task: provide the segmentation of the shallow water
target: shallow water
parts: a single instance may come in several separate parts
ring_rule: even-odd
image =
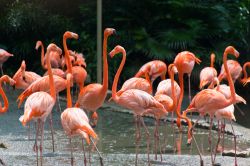
[[[22,126],[18,119],[23,113],[23,108],[19,109],[17,108],[16,99],[20,91],[11,92],[6,94],[9,99],[10,107],[7,113],[0,115],[0,142],[4,143],[7,147],[7,149],[0,149],[1,156],[10,163],[15,163],[15,161],[20,161],[24,165],[32,165],[36,163],[36,159],[35,154],[32,150],[35,134],[34,124],[31,122],[31,141],[28,140],[28,129]],[[99,149],[104,156],[110,154],[128,154],[135,153],[135,130],[133,116],[129,114],[113,112],[107,106],[98,111],[99,117],[98,125],[95,130],[99,137],[98,146]],[[53,163],[64,163],[70,164],[70,152],[69,141],[66,135],[65,135],[61,126],[60,117],[60,113],[53,109],[53,121],[55,132],[55,153],[52,153],[51,138],[50,131],[47,118],[45,127],[44,146],[45,165],[53,165]],[[179,134],[178,130],[176,127],[172,130],[170,122],[165,125],[161,122],[160,131],[160,141],[165,154],[198,154],[194,145],[190,146],[186,145],[187,137],[186,139],[187,128],[183,126],[183,134]],[[208,150],[208,131],[203,129],[195,129],[195,136],[203,154],[207,155],[211,154]],[[81,143],[81,139],[77,137],[73,139],[74,154],[77,160],[82,160],[83,157]],[[150,118],[143,118],[148,128],[151,135],[151,152],[153,155],[153,139],[154,121]],[[140,149],[139,153],[146,153],[146,142],[144,130],[142,128],[142,139],[140,145]],[[233,149],[233,137],[226,135],[225,144],[225,149]],[[238,149],[245,149],[250,146],[249,142],[242,141],[237,143]],[[213,137],[213,143],[217,142],[217,134],[214,130],[212,133]],[[66,103],[62,102],[61,103],[62,108],[65,108]],[[165,145],[164,143],[164,135],[166,135]],[[98,160],[96,155],[93,157]]]

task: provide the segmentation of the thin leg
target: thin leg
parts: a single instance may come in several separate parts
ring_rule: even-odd
[[[103,158],[95,143],[90,136],[90,139],[95,148],[98,153],[100,160],[100,165],[103,166]]]
[[[222,154],[224,151],[224,144],[225,138],[224,140],[225,136],[225,129],[226,125],[225,120],[224,118],[223,123],[221,127],[222,129],[222,134],[223,132],[222,137]]]
[[[39,127],[40,129],[39,125],[40,127],[40,121],[36,122],[35,121],[36,131],[36,135],[35,142],[33,148],[34,151],[36,152],[37,166],[39,165],[38,160],[38,147],[37,143],[39,132]]]
[[[210,150],[211,156],[212,166],[214,165],[213,154],[212,144],[211,133],[212,128],[213,124],[213,117],[210,117],[211,120],[210,121],[209,135],[208,140],[210,146]]]
[[[157,141],[160,153],[160,156],[162,162],[162,150],[160,144],[159,130],[160,122],[161,121],[157,120]]]
[[[216,154],[217,156],[217,151],[220,141],[221,133],[220,120],[218,120],[218,138],[215,150],[214,151],[215,155],[214,153],[214,160],[213,158],[215,164]]]
[[[41,136],[40,149],[40,154],[41,166],[44,164],[42,164],[43,162],[43,147],[44,133],[44,123],[41,119],[40,121],[41,125],[40,124],[41,130]]]
[[[136,133],[134,134],[136,134],[135,138],[136,136],[136,151],[135,149],[136,153],[136,157],[135,164],[137,166],[138,159],[138,155],[139,145],[141,138],[140,127],[140,123],[139,118],[136,114],[136,116],[134,116],[135,122]]]
[[[232,122],[231,120],[231,125],[233,133],[234,138],[234,142],[235,156],[235,166],[239,166],[237,164],[237,156],[236,151],[237,153],[236,144],[236,137],[235,133]]]
[[[69,140],[71,152],[71,166],[73,166],[74,162],[73,153],[73,146],[72,145],[71,138],[70,136]]]
[[[154,146],[155,156],[155,160],[157,160],[157,140],[158,142],[157,137],[157,120],[155,120],[155,124],[154,135]]]
[[[53,152],[55,152],[54,143],[54,135],[53,124],[52,115],[52,111],[49,116],[50,116],[50,127],[51,131],[52,143],[52,148]]]
[[[82,148],[84,156],[84,166],[88,165],[87,164],[87,161],[84,148],[84,140],[82,138]]]
[[[148,165],[150,165],[150,158],[149,154],[150,148],[150,135],[148,130],[146,126],[142,117],[140,117],[140,119],[145,130],[147,139],[147,149],[148,161]]]
[[[163,139],[164,142],[162,148],[163,153],[165,150],[166,152],[167,140],[167,124],[166,119],[163,121],[164,125],[163,123],[164,127],[164,134],[163,132],[164,136],[164,141]]]
[[[191,92],[191,84],[190,77],[191,79],[191,74],[188,74],[188,80],[189,94],[189,102],[190,104],[192,99]]]
[[[91,146],[89,146],[89,165],[91,166]]]

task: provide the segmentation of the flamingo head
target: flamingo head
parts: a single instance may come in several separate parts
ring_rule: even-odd
[[[48,53],[48,49],[50,51],[53,51],[60,52],[61,50],[58,46],[53,43],[52,43],[48,45],[47,50]]]
[[[109,53],[109,54],[112,59],[116,54],[126,51],[125,50],[122,46],[118,45]]]
[[[38,50],[39,48],[40,47],[44,45],[42,43],[39,39],[36,43],[35,49]]]
[[[65,38],[71,38],[78,39],[79,38],[78,34],[74,33],[75,32],[66,31],[63,36]]]
[[[225,53],[234,55],[237,59],[239,56],[239,52],[232,46],[228,46],[225,50]]]
[[[106,28],[104,31],[104,35],[107,36],[109,36],[113,34],[116,34],[116,30],[113,28]]]

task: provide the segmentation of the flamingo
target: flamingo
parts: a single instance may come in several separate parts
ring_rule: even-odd
[[[66,134],[69,138],[69,140],[71,148],[71,165],[73,166],[73,153],[72,149],[71,138],[74,136],[80,135],[82,138],[82,146],[84,154],[84,165],[86,166],[86,162],[87,162],[84,150],[83,138],[86,140],[87,144],[90,144],[90,140],[91,140],[95,147],[97,147],[96,146],[92,139],[89,138],[91,137],[97,140],[97,135],[89,124],[89,120],[87,116],[83,110],[79,108],[73,107],[72,106],[72,101],[70,91],[70,89],[72,81],[72,76],[69,72],[69,74],[67,74],[67,108],[62,112],[61,117],[61,122],[64,130]],[[101,162],[102,164],[102,158],[100,155]],[[98,154],[99,152],[97,148]]]
[[[14,56],[14,55],[10,53],[5,50],[0,48],[0,66],[2,77],[4,75],[2,67],[4,62],[7,61],[8,58]]]
[[[4,113],[7,112],[9,106],[8,99],[2,87],[2,82],[9,83],[12,87],[15,83],[16,82],[7,75],[3,75],[0,79],[0,95],[1,95],[3,99],[4,104],[3,107],[1,101],[0,104],[0,113]]]
[[[14,75],[12,79],[15,80],[16,83],[15,84],[13,87],[17,89],[25,89],[32,83],[38,79],[39,79],[42,77],[34,72],[30,71],[26,71],[26,64],[24,60],[23,60],[20,67]]]
[[[49,77],[50,90],[50,94],[42,91],[33,93],[33,94],[28,97],[25,103],[24,111],[24,115],[21,116],[19,120],[20,120],[23,125],[24,126],[25,126],[27,122],[33,120],[38,122],[36,135],[36,139],[34,147],[36,149],[37,161],[37,166],[38,164],[38,158],[37,141],[40,130],[41,139],[40,146],[40,162],[42,166],[43,161],[42,157],[43,155],[42,151],[43,149],[44,129],[44,124],[48,115],[50,115],[55,104],[56,100],[56,92],[52,73],[51,69],[50,58],[50,52],[53,51],[57,51],[60,49],[54,44],[50,44],[47,48],[47,56],[46,61],[48,69]]]
[[[82,88],[83,90],[85,79],[86,81],[87,74],[86,70],[83,68],[79,66],[73,66],[73,67],[69,64],[70,62],[70,57],[68,48],[66,42],[67,39],[72,37],[72,35],[74,39],[78,39],[78,34],[72,32],[66,31],[63,36],[63,46],[65,54],[67,69],[67,73],[72,73],[73,77],[73,82],[77,84],[81,92]],[[72,67],[69,67],[70,66]]]
[[[87,66],[85,60],[85,59],[82,53],[76,53],[75,55],[75,59],[76,59],[74,63],[74,66],[81,66],[82,68],[86,68]]]
[[[246,62],[243,66],[243,73],[244,77],[240,80],[244,87],[248,82],[249,84],[250,81],[250,77],[248,78],[246,69],[248,68],[246,67],[250,67],[250,62]]]
[[[220,92],[215,89],[207,89],[203,90],[196,94],[186,111],[183,112],[184,116],[186,116],[186,113],[190,111],[196,111],[200,113],[202,115],[209,114],[211,119],[210,123],[209,140],[210,148],[212,151],[211,136],[211,130],[214,116],[216,111],[220,109],[224,108],[232,104],[234,104],[238,102],[236,98],[236,95],[234,85],[231,74],[230,75],[229,70],[227,62],[227,58],[228,54],[233,54],[236,58],[240,57],[238,52],[234,47],[230,46],[228,46],[225,50],[223,56],[223,62],[225,69],[227,79],[229,83],[230,91],[231,95],[230,98],[226,98],[226,96]],[[212,165],[214,165],[213,157],[213,153],[211,150],[211,155]]]
[[[52,56],[53,55],[54,57],[52,61],[51,59],[51,65],[53,61],[54,66],[52,66],[52,74],[55,75],[60,76],[58,77],[66,78],[65,72],[62,70],[58,68],[61,67],[61,60],[58,59],[58,55],[59,57],[59,59],[62,53],[61,49],[57,52],[53,52]],[[44,53],[44,47],[42,42],[37,40],[35,49],[38,50],[41,46],[41,64],[44,70],[45,69],[46,71],[47,67],[46,63],[45,59],[46,60]],[[44,74],[44,76],[48,75],[47,70]]]
[[[210,67],[206,67],[201,70],[200,75],[200,84],[199,88],[201,89],[206,85],[212,83],[215,77],[217,77],[217,72],[215,68],[214,69],[215,54],[212,53],[210,57],[211,61]]]
[[[144,78],[133,77],[129,79],[124,82],[121,88],[117,93],[118,97],[119,96],[125,91],[129,89],[137,89],[147,92],[147,93],[152,95],[152,87],[150,79],[148,73],[145,73],[145,78],[146,76],[145,80]],[[109,102],[112,98],[112,97],[109,100]]]
[[[191,73],[196,62],[197,63],[199,64],[201,61],[201,60],[197,58],[194,54],[188,51],[184,51],[179,53],[178,53],[176,57],[175,56],[174,64],[176,67],[178,71],[179,84],[180,84],[181,91],[177,107],[177,111],[176,112],[178,116],[176,122],[179,129],[181,127],[180,118],[181,106],[184,95],[184,88],[183,77],[184,73],[187,73],[189,78],[189,98],[191,101],[191,96],[190,91],[191,93],[190,86],[190,79]]]
[[[162,104],[167,112],[172,112],[176,111],[177,102],[176,91],[176,84],[178,85],[174,80],[175,67],[174,64],[170,64],[168,67],[168,71],[170,78],[170,88],[171,94],[165,93],[159,93],[154,96],[155,99]],[[156,123],[155,136],[157,141],[155,148],[156,149],[157,149],[157,145],[159,141],[159,133],[158,131],[159,119],[163,117],[163,115],[158,113],[159,114],[155,117],[156,119]],[[179,115],[181,118],[187,120],[189,128],[190,129],[191,129],[192,125],[190,120],[186,117]],[[188,139],[191,139],[191,134],[189,129],[188,132]],[[157,159],[157,155],[156,154],[155,159]],[[163,90],[162,92],[164,92]],[[171,98],[170,96],[171,95]]]
[[[107,28],[104,30],[103,49],[103,83],[101,84],[96,83],[90,84],[81,89],[75,106],[78,107],[82,108],[85,110],[94,112],[92,116],[92,118],[95,122],[94,121],[93,125],[96,125],[98,116],[96,112],[99,107],[101,107],[105,99],[107,94],[108,84],[108,71],[107,52],[107,45],[108,37],[111,35],[116,33],[115,29],[111,28]]]
[[[227,60],[227,63],[229,70],[230,73],[233,81],[234,82],[241,76],[242,68],[241,66],[237,61],[233,60]],[[220,82],[224,79],[226,78],[226,74],[227,74],[225,71],[225,67],[224,63],[221,67],[221,70],[219,75],[218,78]]]
[[[148,165],[150,160],[149,157],[149,145],[150,143],[149,132],[141,116],[152,113],[157,116],[157,114],[164,114],[166,115],[167,113],[164,108],[164,106],[160,103],[153,97],[144,91],[136,89],[129,89],[118,96],[117,93],[117,85],[119,77],[125,63],[126,59],[126,52],[124,48],[118,45],[109,53],[109,54],[112,59],[116,54],[121,53],[122,53],[123,57],[120,65],[114,79],[112,87],[112,97],[115,102],[120,105],[126,108],[133,110],[134,116],[136,117],[136,121],[138,118],[141,122],[146,132],[147,138],[147,145],[148,163]],[[136,130],[136,158],[135,164],[137,165],[137,160],[138,152],[137,154],[138,145],[140,138],[140,134],[141,133]],[[136,124],[136,128],[137,130],[137,122]]]
[[[148,72],[150,77],[151,77],[151,84],[153,85],[154,80],[158,77],[160,76],[162,80],[165,80],[165,76],[167,71],[167,65],[162,61],[158,60],[154,60],[152,61],[151,61],[143,65],[136,74],[135,77],[140,77],[146,73],[144,72]]]
[[[75,64],[75,59],[76,61],[75,54],[72,50],[67,50],[69,51],[69,55],[71,64]],[[62,59],[62,69],[66,69],[66,59],[63,55],[61,59]]]

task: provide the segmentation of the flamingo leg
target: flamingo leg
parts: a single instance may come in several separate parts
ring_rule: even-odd
[[[215,155],[214,153],[214,160],[213,158],[215,164],[216,154],[217,156],[217,150],[220,142],[221,132],[220,122],[218,119],[218,138],[215,150],[214,151]]]
[[[236,146],[236,137],[235,132],[233,126],[232,121],[229,122],[231,122],[232,132],[233,130],[234,142],[235,156],[235,166],[238,166],[237,161],[237,157],[236,154],[237,156],[236,151],[237,151]]]
[[[136,148],[135,152],[136,150],[136,155],[135,166],[137,166],[138,159],[138,155],[139,145],[141,138],[140,127],[140,123],[139,118],[136,114],[134,117],[135,122],[136,134],[135,132],[136,136],[135,135],[136,139]]]
[[[49,116],[50,116],[49,119],[50,117],[50,122],[49,120],[51,132],[52,142],[52,148],[53,152],[55,152],[54,143],[54,133],[53,124],[52,115],[52,111]]]
[[[98,153],[100,160],[100,165],[103,166],[103,158],[100,152],[97,147],[95,142],[93,141],[91,137],[90,138],[90,139],[95,148]]]
[[[154,135],[154,146],[155,150],[154,148],[155,152],[155,160],[157,160],[157,143],[158,145],[157,140],[158,142],[157,137],[157,120],[155,120],[155,124]]]
[[[91,166],[91,146],[89,146],[89,165]]]
[[[42,164],[43,162],[43,147],[44,133],[44,121],[40,120],[41,126],[40,124],[41,130],[41,135],[40,148],[40,154],[41,166],[44,164]]]
[[[147,151],[148,161],[148,165],[150,165],[150,158],[149,154],[150,148],[150,135],[148,130],[146,126],[142,117],[140,117],[140,121],[141,121],[146,133],[147,141]]]
[[[72,145],[71,138],[70,136],[69,140],[71,152],[71,166],[73,166],[74,162],[73,153],[73,146]]]
[[[82,138],[82,148],[84,156],[84,166],[88,165],[87,164],[87,161],[84,148],[84,140]]]
[[[35,122],[36,130],[36,135],[35,142],[33,147],[33,151],[35,151],[36,152],[37,166],[39,165],[38,160],[38,147],[37,142],[39,133],[39,129],[40,127],[39,126],[40,122],[38,121],[39,122]]]
[[[213,117],[210,117],[211,120],[210,121],[209,135],[208,140],[210,148],[211,157],[212,165],[214,165],[213,154],[212,144],[211,133],[212,128],[213,124]]]
[[[188,74],[188,81],[189,95],[189,102],[190,104],[192,99],[191,92],[191,84],[190,77],[191,79],[191,74]]]
[[[162,152],[166,151],[167,141],[167,126],[166,119],[163,121],[164,125],[164,141],[163,139],[164,142],[162,151],[164,151]]]
[[[223,135],[222,138],[222,154],[224,151],[224,143],[225,133],[225,129],[226,125],[225,122],[225,118],[223,121],[223,124],[221,124],[221,129],[223,134],[221,135]]]
[[[162,160],[162,150],[160,144],[159,130],[160,121],[158,119],[157,122],[157,135],[158,147],[159,147],[161,162]]]

